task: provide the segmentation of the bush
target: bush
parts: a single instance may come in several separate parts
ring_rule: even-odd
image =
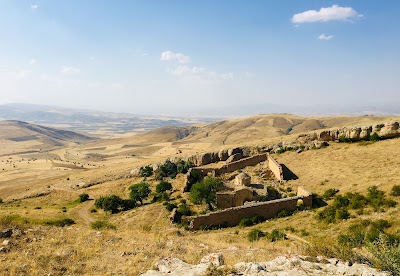
[[[265,236],[265,233],[258,229],[252,229],[252,230],[248,232],[247,237],[247,239],[251,242],[253,242],[259,240],[260,238]]]
[[[139,175],[142,177],[149,177],[153,175],[153,168],[150,166],[144,166],[139,169]]]
[[[334,200],[333,205],[334,206],[337,208],[346,207],[350,204],[350,200],[345,196],[339,195],[340,196],[336,196]]]
[[[140,182],[142,183],[135,184],[129,187],[130,192],[130,196],[131,200],[135,203],[139,201],[141,204],[142,206],[143,204],[143,200],[147,198],[151,192],[149,184],[148,184],[145,182]]]
[[[369,205],[376,211],[377,211],[382,207],[394,207],[396,204],[396,202],[392,200],[387,200],[383,191],[378,190],[377,186],[372,186],[368,188],[367,198],[369,202]]]
[[[393,275],[400,275],[400,244],[391,244],[389,236],[384,234],[380,234],[378,238],[373,242],[368,244],[367,248],[372,255],[373,265],[379,269],[390,272]]]
[[[351,140],[348,138],[344,136],[340,136],[342,137],[339,137],[339,142],[342,143],[351,143]]]
[[[287,239],[287,237],[285,233],[276,229],[274,229],[269,235],[267,232],[266,236],[269,241],[274,242],[278,240],[282,240]]]
[[[115,230],[116,228],[115,226],[106,221],[101,220],[97,220],[97,221],[91,223],[91,228],[96,230],[105,229],[111,229]]]
[[[157,175],[157,179],[161,180],[162,179],[165,177],[175,178],[177,174],[177,165],[173,163],[169,160],[166,160],[159,168]]]
[[[394,196],[400,196],[400,185],[394,185],[391,190],[391,195]],[[2,202],[0,198],[0,203]]]
[[[1,197],[0,200],[0,204],[3,203],[3,199]]]
[[[250,226],[263,222],[265,219],[261,216],[256,216],[254,217],[244,218],[240,221],[239,226],[244,227]]]
[[[281,197],[281,195],[278,190],[273,187],[269,186],[267,188],[267,192],[268,200],[280,199]]]
[[[201,178],[201,176],[199,172],[195,170],[192,170],[190,173],[189,177],[188,178],[188,184],[190,185],[194,184],[198,182],[200,182]]]
[[[173,203],[170,203],[166,202],[168,203],[164,204],[166,209],[171,212],[172,210],[178,207],[177,205]]]
[[[338,219],[348,219],[348,213],[346,209],[344,208],[338,208],[337,206],[331,205],[332,206],[328,206],[323,210],[318,213],[317,216],[318,219],[323,221],[327,223],[333,223]]]
[[[369,138],[370,141],[375,142],[381,140],[381,138],[375,131]]]
[[[191,216],[192,214],[192,212],[189,207],[185,204],[182,204],[178,206],[177,211],[181,214],[187,216]]]
[[[350,201],[349,205],[348,205],[350,209],[362,209],[368,205],[368,199],[364,196],[358,193],[346,193],[345,195],[349,200]]]
[[[290,216],[294,214],[294,211],[291,211],[289,210],[284,209],[280,211],[277,215],[278,218],[281,218]]]
[[[333,198],[333,197],[340,191],[334,188],[329,188],[331,189],[326,190],[323,195],[322,197],[326,200],[329,200]]]
[[[182,160],[179,160],[177,164],[177,173],[181,173],[184,174],[188,172],[188,170],[194,166],[191,162],[187,161],[186,162]]]
[[[211,207],[211,204],[215,204],[216,202],[216,195],[217,191],[221,190],[223,186],[223,182],[219,179],[211,176],[206,176],[202,182],[199,182],[193,185],[190,191],[190,198],[192,202],[196,204],[201,204],[203,201]]]
[[[109,196],[101,197],[97,199],[96,198],[95,205],[96,207],[102,209],[107,212],[111,212],[112,214],[117,213],[121,211],[131,209],[135,207],[135,203],[133,201],[129,200],[124,200],[119,197],[115,195],[111,195]]]
[[[47,225],[55,226],[60,227],[69,226],[73,224],[75,224],[74,220],[67,218],[63,219],[57,220],[50,220],[43,222]]]
[[[78,200],[80,203],[84,202],[88,200],[89,200],[89,195],[86,193],[82,193],[84,194],[80,194]]]
[[[156,191],[157,193],[161,193],[169,190],[172,190],[172,184],[166,181],[162,180],[156,187]]]

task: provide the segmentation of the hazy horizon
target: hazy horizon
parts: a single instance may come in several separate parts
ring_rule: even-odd
[[[22,1],[0,0],[0,33],[2,40],[0,47],[0,104],[23,103],[136,114],[153,114],[213,116],[246,115],[265,113],[289,112],[303,115],[324,113],[331,114],[349,113],[353,107],[355,112],[372,112],[394,114],[400,104],[399,93],[400,57],[400,19],[397,14],[400,3],[376,1],[270,1],[266,2],[220,1],[185,2],[181,1],[51,1]]]

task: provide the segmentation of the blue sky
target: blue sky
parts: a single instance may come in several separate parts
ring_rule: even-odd
[[[204,109],[267,103],[289,105],[400,103],[400,32],[400,1],[316,1],[295,0],[247,1],[243,0],[157,1],[43,0],[0,0],[0,103],[20,102],[138,113],[189,113]]]

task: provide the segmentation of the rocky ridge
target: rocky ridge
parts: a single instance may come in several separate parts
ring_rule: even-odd
[[[219,275],[225,275],[234,276],[238,275],[253,276],[265,276],[274,275],[278,276],[303,275],[348,275],[371,276],[388,276],[388,273],[382,272],[363,264],[354,264],[347,262],[345,263],[333,258],[329,259],[321,257],[314,258],[296,255],[290,255],[280,256],[271,261],[263,262],[241,262],[232,266],[224,265],[224,259],[222,254],[214,253],[203,257],[199,264],[193,265],[176,258],[170,257],[165,258],[156,263],[154,270],[150,270],[140,276],[161,276],[165,275],[186,276]],[[218,273],[210,274],[211,271],[218,271]]]

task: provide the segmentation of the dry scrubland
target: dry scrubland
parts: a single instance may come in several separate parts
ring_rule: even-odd
[[[70,143],[47,151],[23,153],[37,148],[37,143],[45,144],[46,140],[20,141],[0,140],[0,196],[4,201],[0,206],[0,229],[15,224],[27,233],[9,240],[9,252],[0,252],[0,271],[1,275],[16,274],[51,275],[74,274],[93,274],[134,275],[152,268],[154,263],[163,257],[174,256],[191,263],[198,263],[205,254],[222,251],[228,264],[232,264],[242,261],[265,261],[282,254],[292,253],[313,254],[312,250],[304,249],[310,244],[333,244],[337,236],[352,223],[361,219],[386,219],[393,224],[387,231],[396,234],[400,231],[399,209],[400,198],[394,198],[399,204],[382,212],[374,212],[368,209],[361,215],[352,214],[353,218],[333,224],[327,224],[316,219],[317,210],[303,211],[289,217],[271,220],[251,227],[242,228],[238,227],[208,231],[188,232],[169,223],[169,213],[161,203],[148,203],[132,210],[110,215],[100,210],[92,214],[94,199],[80,204],[76,201],[80,193],[88,193],[92,199],[113,193],[127,199],[130,185],[140,182],[142,178],[123,178],[132,168],[174,156],[181,156],[209,150],[215,150],[228,145],[262,145],[281,140],[294,140],[297,134],[317,129],[324,125],[328,127],[365,124],[389,121],[394,118],[362,117],[304,118],[291,115],[261,115],[255,117],[200,126],[187,132],[183,139],[176,139],[176,129],[164,129],[138,135],[96,141],[85,144]],[[382,190],[388,193],[393,185],[400,185],[400,138],[373,143],[333,144],[327,148],[299,153],[288,152],[275,156],[279,162],[283,163],[297,175],[299,179],[286,182],[283,186],[295,188],[302,186],[313,192],[321,194],[330,187],[340,189],[339,194],[356,191],[365,194],[368,187],[376,185]],[[256,228],[269,232],[273,229],[283,230],[290,239],[273,243],[263,239],[253,242],[247,241],[247,232]],[[46,221],[70,218],[76,222],[72,225],[61,227],[43,225]],[[90,222],[103,219],[114,225],[116,229],[91,229]],[[174,190],[173,197],[179,196],[183,183],[183,176],[179,175],[172,182]],[[77,189],[77,185],[84,186],[89,183],[97,184],[90,187]],[[290,126],[293,130],[287,135],[281,136]],[[150,178],[152,190],[158,182]],[[25,198],[42,192],[40,197]]]

